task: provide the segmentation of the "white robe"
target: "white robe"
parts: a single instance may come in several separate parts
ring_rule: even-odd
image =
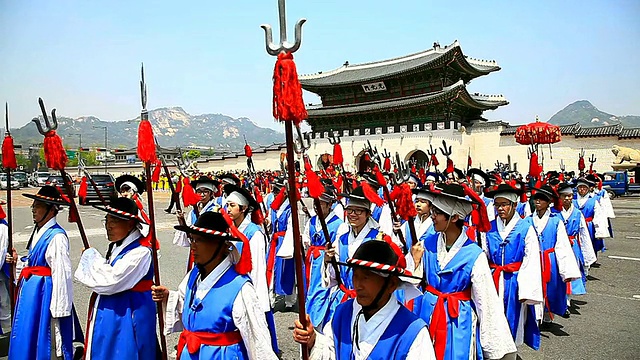
[[[249,241],[251,252],[252,269],[249,275],[251,278],[261,307],[264,312],[267,312],[271,310],[266,276],[266,238],[261,228],[259,231],[256,231]],[[251,222],[251,217],[247,216],[237,229],[242,233]]]
[[[5,327],[11,327],[11,304],[8,289],[10,280],[3,271],[0,271],[0,326]],[[0,269],[4,266],[8,245],[8,226],[0,223]]]
[[[595,237],[599,239],[610,238],[608,219],[606,210],[602,206],[600,202],[596,200],[594,207],[594,213],[592,221],[595,231]],[[592,193],[588,193],[587,195],[583,197],[579,195],[576,200],[579,206],[583,206],[587,200],[596,196]]]
[[[582,252],[584,260],[585,269],[584,269],[587,274],[589,268],[597,259],[595,252],[593,248],[592,240],[590,236],[584,215],[576,208],[572,205],[568,210],[562,209],[562,215],[564,219],[568,219],[574,211],[580,212],[580,223],[579,230],[580,248]]]
[[[388,302],[376,313],[367,321],[363,316],[359,316],[358,327],[358,346],[352,346],[353,355],[355,360],[366,360],[391,322],[397,312],[401,306],[393,295]],[[331,321],[324,328],[324,335],[316,331],[316,342],[310,352],[310,360],[333,360],[337,358],[335,351]],[[425,326],[418,334],[406,355],[406,360],[417,360],[419,359],[432,360],[436,359],[431,339],[428,331]],[[356,317],[362,307],[354,300],[350,324],[350,328],[353,329]]]
[[[479,256],[472,267],[471,278],[471,299],[475,305],[475,313],[479,320],[480,338],[484,357],[490,359],[502,359],[505,355],[517,352],[503,309],[503,303],[497,294],[486,256]],[[448,252],[446,248],[446,244],[443,233],[438,234],[437,255],[439,266],[443,269],[453,258],[468,239],[467,234],[463,230]],[[412,257],[407,256],[407,269],[414,274],[424,274],[423,262],[416,267]],[[475,325],[472,332],[476,331]]]
[[[558,267],[559,274],[564,282],[576,279],[582,277],[574,254],[569,241],[565,226],[563,221],[559,221],[557,228],[557,238],[554,250]],[[550,211],[548,208],[541,219],[537,214],[537,212],[532,215],[534,226],[537,234],[541,233],[545,228],[548,222],[550,215]]]
[[[242,287],[232,306],[232,318],[241,335],[250,360],[278,360],[273,350],[271,344],[271,337],[267,325],[264,313],[252,284],[247,282]],[[187,286],[191,272],[188,272],[180,284],[177,291],[170,291],[169,297],[166,306],[165,334],[182,331],[184,328],[181,320]],[[227,257],[203,280],[199,276],[196,282],[197,287],[195,297],[202,300],[232,265],[231,257]]]

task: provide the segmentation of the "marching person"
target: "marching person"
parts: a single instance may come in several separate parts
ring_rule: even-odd
[[[5,329],[10,329],[11,325],[11,302],[9,290],[10,288],[10,271],[12,271],[12,265],[5,261],[8,248],[8,224],[6,218],[6,214],[2,208],[7,202],[0,200],[0,335],[4,333]]]
[[[533,349],[538,350],[540,345],[540,334],[537,322],[543,318],[536,318],[536,311],[535,306],[541,306],[544,301],[542,287],[540,256],[540,248],[536,234],[530,219],[523,219],[515,212],[522,189],[516,189],[504,182],[485,194],[493,200],[493,204],[497,212],[497,218],[491,222],[491,230],[483,236],[482,247],[489,259],[490,267],[493,271],[493,278],[499,297],[503,302],[505,314],[516,346],[525,343]]]
[[[581,211],[585,218],[591,239],[593,249],[596,254],[600,251],[604,251],[605,249],[604,238],[596,238],[596,227],[604,227],[608,226],[607,216],[605,210],[601,207],[596,195],[590,192],[591,187],[595,187],[595,183],[585,178],[578,178],[576,182],[577,192],[576,202],[577,208]]]
[[[105,207],[93,206],[97,209],[106,212],[104,221],[109,243],[108,249],[104,257],[94,248],[86,249],[82,254],[79,265],[75,273],[75,278],[93,291],[90,301],[86,342],[86,359],[103,359],[110,358],[133,359],[154,359],[156,352],[156,307],[151,297],[151,288],[153,281],[152,253],[150,248],[142,245],[141,225],[145,222],[138,214],[138,208],[134,201],[128,198],[117,198]]]
[[[273,349],[277,355],[279,352],[274,319],[269,296],[269,291],[266,278],[266,253],[267,239],[261,227],[257,223],[259,219],[256,212],[259,211],[259,205],[250,192],[243,188],[230,184],[225,184],[224,189],[227,212],[229,216],[233,221],[235,226],[248,238],[251,251],[251,255],[252,269],[249,275],[252,280],[261,308],[265,314],[265,318],[267,322],[271,336]],[[240,253],[242,250],[242,243],[237,243]]]
[[[480,197],[484,201],[489,219],[489,221],[493,221],[496,216],[496,212],[493,206],[493,200],[490,198],[485,196],[484,192],[485,188],[489,187],[491,184],[492,177],[480,169],[476,168],[470,168],[467,172],[467,177],[471,178],[470,179],[470,184],[472,188]]]
[[[405,359],[409,360],[426,359],[436,359],[427,327],[424,321],[400,304],[393,295],[396,290],[403,289],[409,298],[419,295],[417,288],[401,279],[411,274],[404,269],[404,262],[386,241],[367,241],[358,247],[352,257],[340,265],[353,269],[353,285],[357,296],[338,306],[332,320],[327,325],[323,334],[314,330],[314,326],[308,314],[306,328],[296,319],[293,335],[295,342],[308,345],[310,349],[310,359],[317,360],[350,359],[360,360],[369,359]]]
[[[412,256],[407,257],[407,268],[417,276],[424,277],[426,287],[423,297],[414,302],[414,312],[427,322],[434,345],[436,357],[440,359],[470,359],[485,358],[490,359],[515,358],[516,348],[504,313],[502,304],[496,292],[487,258],[480,247],[468,238],[463,228],[464,218],[471,213],[473,201],[469,200],[462,186],[453,183],[441,185],[432,191],[432,201],[431,214],[437,233],[412,246]]]
[[[189,233],[196,266],[188,273],[179,286],[177,291],[169,291],[165,286],[153,286],[153,299],[164,303],[166,311],[165,333],[180,332],[177,350],[177,360],[195,359],[243,359],[258,360],[265,359],[276,360],[266,323],[263,308],[248,274],[251,270],[250,245],[245,242],[242,246],[242,253],[239,257],[236,245],[241,240],[231,234],[229,224],[224,220],[224,215],[216,212],[204,212],[193,225],[174,227],[178,230]]]
[[[558,189],[558,193],[562,202],[562,209],[559,213],[563,219],[567,233],[569,241],[579,266],[580,271],[582,275],[580,279],[573,280],[568,288],[568,295],[581,295],[586,294],[586,284],[589,267],[596,261],[596,256],[593,247],[586,221],[582,213],[578,210],[574,200],[573,186],[569,184],[564,183],[559,185]]]
[[[324,191],[319,198],[320,207],[325,219],[325,221],[330,239],[326,239],[317,213],[307,221],[302,236],[303,245],[306,250],[305,265],[307,284],[306,309],[313,323],[320,332],[326,323],[330,321],[331,289],[324,287],[322,282],[324,257],[326,244],[335,242],[338,230],[344,223],[335,213],[332,207],[337,198],[334,186],[325,185]]]
[[[62,359],[69,360],[73,358],[74,322],[72,276],[72,269],[69,253],[69,240],[65,231],[57,222],[56,217],[62,206],[69,205],[69,201],[63,197],[56,187],[45,185],[35,194],[22,194],[28,198],[33,199],[31,210],[35,227],[27,245],[28,255],[19,260],[26,263],[17,281],[17,295],[8,357],[13,360],[52,359]],[[12,248],[13,254],[6,259],[8,263],[16,262],[17,253]]]
[[[380,230],[386,234],[391,234],[393,231],[393,221],[389,205],[387,202],[380,205],[373,203],[372,202],[370,212],[371,216],[376,222],[380,228]],[[384,190],[374,174],[370,172],[365,172],[360,174],[361,179],[360,183],[366,183],[377,193],[380,198],[384,199]]]
[[[144,246],[151,247],[151,241],[149,231],[150,230],[149,225],[150,220],[144,208],[144,205],[141,199],[142,194],[146,191],[145,183],[135,176],[124,174],[115,179],[115,188],[118,189],[120,196],[131,199],[133,200],[139,209],[138,214],[144,221],[140,225],[140,231],[144,238],[142,242]],[[157,243],[158,248],[159,250],[159,243]]]
[[[564,223],[560,215],[551,213],[550,206],[558,197],[554,189],[547,184],[536,190],[533,197],[536,212],[532,215],[533,222],[539,241],[542,254],[542,284],[545,297],[545,312],[543,321],[547,323],[554,319],[552,314],[567,316],[567,283],[581,277],[577,262],[572,250]]]
[[[425,189],[418,189],[416,188],[412,190],[415,198],[415,207],[417,214],[414,219],[414,226],[416,231],[417,241],[413,241],[408,221],[401,225],[398,221],[393,225],[399,227],[406,241],[406,252],[408,253],[415,242],[422,240],[423,236],[435,233],[431,216],[430,208],[431,194]]]
[[[218,211],[219,208],[215,202],[214,194],[219,184],[219,182],[203,176],[196,180],[192,181],[191,184],[196,193],[200,198],[194,209],[193,207],[185,219],[185,214],[181,211],[177,211],[177,217],[179,222],[188,225],[194,224],[199,216],[207,212],[214,211]],[[189,240],[186,233],[178,230],[174,235],[173,244],[184,247],[189,247]],[[193,265],[193,258],[190,253],[188,260],[188,264],[187,269],[190,270]]]

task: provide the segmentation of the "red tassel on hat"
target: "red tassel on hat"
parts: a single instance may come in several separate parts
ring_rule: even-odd
[[[401,183],[403,184],[396,185],[390,195],[390,198],[395,202],[396,206],[396,213],[403,219],[408,221],[411,217],[415,217],[417,213],[412,197],[412,191],[407,183]]]
[[[240,240],[243,244],[241,253],[238,262],[234,265],[235,269],[239,274],[244,275],[248,274],[252,271],[251,252],[249,241],[247,237],[236,227],[233,221],[228,214],[225,209],[221,209],[220,213],[222,214],[229,227],[229,231],[232,236]]]
[[[304,105],[301,86],[299,82],[296,67],[291,53],[280,53],[275,64],[273,79],[273,117],[280,121],[293,121],[296,126],[303,120],[308,117],[307,111]]]
[[[387,186],[387,181],[386,179],[378,167],[377,166],[373,169],[374,175],[375,173],[376,180],[380,186]]]
[[[251,215],[251,221],[254,223],[259,225],[263,223],[264,221],[264,216],[261,209],[257,209],[253,211]]]
[[[324,191],[324,187],[321,182],[317,174],[313,170],[309,161],[305,159],[305,174],[307,178],[307,185],[309,194],[312,198],[317,199],[321,196]]]
[[[86,202],[87,191],[88,189],[87,179],[86,176],[83,176],[80,185],[78,192],[78,196],[82,205]]]
[[[245,156],[249,158],[252,157],[252,149],[249,144],[245,144],[244,149]]]
[[[12,136],[7,133],[4,138],[2,145],[2,164],[5,169],[10,169],[15,170],[17,167],[16,154],[15,156],[14,144]]]
[[[188,206],[194,206],[199,202],[200,198],[195,192],[193,188],[190,183],[190,179],[187,177],[182,178],[183,183],[183,187],[182,194],[183,204],[185,207]]]
[[[337,143],[333,145],[333,164],[337,164],[339,165],[343,164],[343,155],[341,147],[342,146],[338,143]]]
[[[153,131],[151,124],[149,120],[141,120],[138,130],[138,141],[137,154],[139,159],[144,162],[152,162],[157,160],[155,143]]]
[[[60,137],[55,130],[50,130],[45,134],[43,147],[47,165],[50,168],[56,170],[63,170],[66,166],[68,159]]]
[[[487,232],[491,229],[491,225],[488,216],[486,205],[481,197],[466,184],[462,183],[462,187],[464,188],[465,194],[469,197],[475,202],[473,205],[474,210],[472,212],[472,220],[478,231],[483,232]]]
[[[152,177],[151,178],[152,182],[158,182],[160,179],[160,175],[162,167],[162,164],[160,160],[156,160],[154,163],[154,169],[152,173]]]
[[[364,182],[361,183],[363,184],[361,184],[365,198],[366,198],[377,206],[381,206],[384,204],[384,200],[378,196],[378,195],[368,183]]]
[[[385,158],[383,166],[383,170],[388,173],[389,172],[391,171],[391,162],[390,158]]]
[[[0,206],[0,219],[5,219],[7,215],[6,214],[2,206]]]
[[[259,205],[260,204],[263,202],[263,198],[261,193],[258,187],[256,186],[255,185],[253,191],[254,193],[254,197],[256,201]]]

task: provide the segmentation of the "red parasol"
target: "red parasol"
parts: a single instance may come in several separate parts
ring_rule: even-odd
[[[554,144],[561,141],[561,132],[559,126],[550,124],[548,123],[540,122],[537,116],[535,122],[520,126],[516,129],[515,138],[516,142],[522,145]]]

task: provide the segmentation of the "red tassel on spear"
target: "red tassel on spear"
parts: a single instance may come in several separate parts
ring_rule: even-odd
[[[5,137],[2,144],[2,163],[6,173],[8,186],[7,187],[7,207],[8,217],[1,208],[2,212],[0,216],[7,219],[8,234],[7,249],[7,254],[12,254],[13,250],[12,201],[10,181],[11,177],[11,171],[16,169],[17,165],[13,141],[13,139],[10,133],[8,111],[8,103],[5,103],[5,120],[6,130]],[[14,313],[15,293],[15,262],[10,265],[9,296],[10,300],[12,318]]]

